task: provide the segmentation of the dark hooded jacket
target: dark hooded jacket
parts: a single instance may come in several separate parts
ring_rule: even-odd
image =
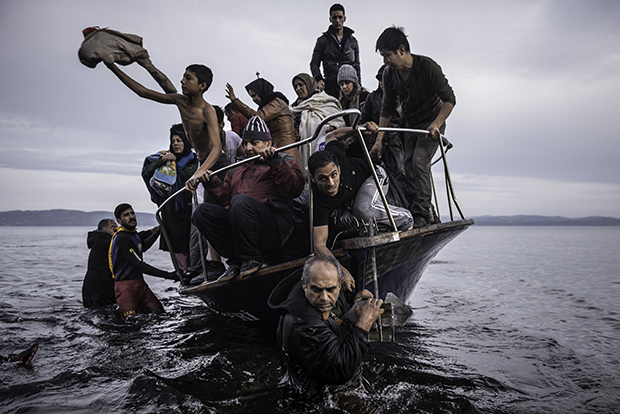
[[[269,306],[281,315],[277,335],[280,346],[281,360],[284,375],[281,381],[281,385],[288,385],[297,394],[307,399],[312,400],[320,397],[325,387],[329,385],[341,386],[345,388],[354,388],[359,386],[361,379],[361,363],[369,347],[366,331],[343,320],[339,326],[331,312],[326,317],[308,302],[301,285],[299,272],[295,272],[276,286],[269,299]],[[341,290],[337,306],[344,313],[350,308]]]
[[[83,281],[82,294],[83,306],[89,308],[99,308],[116,303],[114,291],[114,280],[109,266],[108,257],[108,252],[112,238],[110,234],[102,230],[89,231],[87,238],[87,245],[90,250],[88,259],[87,272]]]
[[[188,190],[175,197],[174,201],[167,203],[161,213],[164,225],[174,252],[179,253],[189,253],[189,244],[192,209],[191,205],[192,195]],[[181,125],[177,124],[170,129],[170,141],[173,135],[177,135],[183,140],[184,148],[180,154],[176,154],[177,158],[176,165],[176,181],[171,190],[173,194],[186,185],[186,181],[190,179],[198,168],[198,161],[195,154],[191,151],[192,147]],[[142,176],[153,202],[160,206],[166,199],[155,192],[149,183],[157,169],[163,166],[168,162],[162,160],[163,151],[146,158],[143,165]],[[160,237],[160,250],[169,251],[165,238]],[[172,142],[169,147],[169,151],[172,152]]]

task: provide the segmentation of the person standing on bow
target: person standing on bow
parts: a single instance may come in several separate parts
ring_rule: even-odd
[[[357,78],[361,80],[361,68],[359,54],[359,46],[357,40],[353,35],[354,31],[349,28],[344,26],[346,19],[344,7],[340,4],[336,3],[331,6],[329,11],[330,15],[329,19],[330,23],[329,29],[317,39],[313,52],[310,64],[311,73],[317,82],[319,90],[323,90],[328,94],[337,98],[340,91],[337,79],[339,69],[342,65],[347,64],[353,66],[357,74]],[[322,62],[324,75],[320,73],[320,66]]]
[[[385,29],[376,41],[376,49],[381,55],[387,67],[383,74],[384,95],[382,104],[379,127],[388,127],[397,109],[397,103],[401,101],[403,116],[407,128],[428,130],[430,134],[406,134],[404,142],[405,173],[413,183],[416,193],[412,210],[414,217],[414,227],[421,227],[429,224],[436,219],[432,216],[431,204],[432,191],[431,162],[440,142],[440,137],[445,131],[445,122],[456,104],[456,97],[441,68],[435,61],[425,56],[415,55],[410,52],[410,46],[403,29],[395,26]],[[370,154],[381,157],[384,131],[379,131],[376,140]]]

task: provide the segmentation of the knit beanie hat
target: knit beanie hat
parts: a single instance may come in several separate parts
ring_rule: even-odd
[[[271,134],[264,120],[258,116],[254,116],[250,118],[243,132],[243,140],[258,140],[267,141],[272,140]]]
[[[306,86],[308,93],[309,96],[313,95],[313,94],[317,87],[317,83],[315,79],[310,75],[306,73],[301,73],[297,75],[292,79],[293,86],[296,79],[300,79]]]
[[[348,81],[352,82],[357,85],[359,85],[359,82],[356,70],[351,65],[345,64],[339,68],[337,79],[338,83],[342,81]]]

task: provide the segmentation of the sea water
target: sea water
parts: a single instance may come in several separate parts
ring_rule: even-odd
[[[620,227],[472,227],[456,238],[431,262],[409,302],[415,313],[405,327],[398,329],[396,344],[373,344],[364,364],[364,374],[376,391],[371,400],[386,413],[620,413],[620,275]],[[328,403],[308,404],[290,397],[277,387],[281,373],[274,333],[215,313],[196,298],[178,296],[177,283],[146,276],[147,281],[168,312],[162,316],[141,316],[132,324],[123,324],[114,309],[94,311],[81,307],[81,287],[87,261],[86,233],[91,229],[78,227],[3,227],[0,242],[0,354],[5,355],[36,342],[41,346],[30,368],[13,364],[0,364],[0,413],[341,413]],[[167,253],[156,250],[157,245],[144,255],[147,262],[163,269],[173,270]]]

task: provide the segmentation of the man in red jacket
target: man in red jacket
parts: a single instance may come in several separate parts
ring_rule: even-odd
[[[272,143],[270,132],[264,120],[257,116],[253,116],[243,132],[243,144],[248,157],[260,155],[260,159],[228,171],[223,182],[216,176],[209,177],[210,170],[203,176],[204,186],[217,204],[203,203],[197,208],[192,217],[194,224],[220,255],[227,258],[228,268],[217,280],[224,281],[245,277],[259,270],[263,262],[263,255],[277,251],[284,244],[294,229],[294,221],[291,200],[301,194],[304,186],[303,176],[300,166],[294,157],[285,153],[276,153]]]

